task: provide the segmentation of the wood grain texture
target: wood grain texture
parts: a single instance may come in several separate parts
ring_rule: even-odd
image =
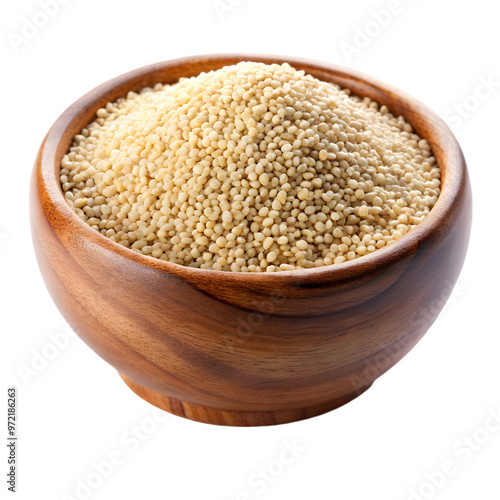
[[[402,358],[418,341],[434,321],[449,296],[463,264],[469,237],[471,218],[471,195],[465,161],[457,141],[441,119],[424,105],[404,93],[370,77],[336,66],[285,57],[253,55],[217,55],[177,59],[138,69],[114,79],[89,92],[64,112],[47,134],[36,161],[31,186],[31,217],[33,240],[39,265],[47,286],[60,311],[82,339],[117,370],[132,390],[144,399],[172,413],[203,422],[230,425],[262,425],[277,424],[314,416],[342,405],[364,391],[373,381]],[[402,114],[431,145],[442,172],[442,194],[426,220],[393,245],[344,264],[306,270],[263,274],[223,272],[188,268],[151,258],[123,247],[102,236],[77,217],[65,201],[58,180],[61,157],[67,152],[73,136],[94,119],[96,110],[109,101],[158,82],[167,83],[241,61],[286,62],[323,80],[334,82],[388,106],[395,113]]]

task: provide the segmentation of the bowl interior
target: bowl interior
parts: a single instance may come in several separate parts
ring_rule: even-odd
[[[238,274],[238,280],[280,280],[292,275],[297,279],[314,276],[318,279],[343,279],[372,270],[381,265],[410,252],[439,227],[439,223],[452,209],[464,180],[465,164],[460,148],[451,131],[437,115],[417,100],[389,85],[350,69],[314,61],[281,56],[243,54],[239,55],[211,55],[179,59],[146,66],[114,78],[89,92],[67,109],[56,122],[46,137],[42,153],[40,174],[53,204],[75,228],[99,244],[130,259],[148,266],[187,276],[196,273],[225,275],[225,279]],[[430,213],[422,223],[413,228],[394,244],[348,262],[304,270],[275,273],[239,273],[191,268],[163,261],[139,253],[121,246],[97,232],[80,219],[66,203],[59,181],[60,161],[70,147],[73,137],[96,117],[96,111],[107,103],[134,91],[160,83],[174,83],[182,77],[189,77],[245,60],[272,63],[288,62],[297,69],[303,70],[319,79],[337,84],[359,96],[367,96],[388,107],[394,114],[401,115],[410,123],[418,134],[429,142],[441,170],[442,182],[440,197]]]

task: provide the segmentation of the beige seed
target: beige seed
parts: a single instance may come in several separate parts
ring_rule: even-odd
[[[358,211],[358,215],[361,217],[365,218],[368,216],[369,212],[369,210],[367,206],[365,205],[363,205],[359,207]]]
[[[296,247],[300,250],[306,250],[308,247],[308,243],[304,240],[300,240],[296,242]]]
[[[282,207],[282,203],[277,199],[274,199],[272,203],[272,209],[275,211],[280,211]]]
[[[233,218],[232,213],[229,211],[224,211],[222,215],[222,220],[225,222],[232,222]]]
[[[115,195],[117,192],[116,188],[113,186],[109,186],[104,189],[103,188],[102,194],[107,198],[109,198]]]
[[[261,104],[261,105],[254,106],[252,109],[252,111],[255,115],[259,116],[265,113],[266,113],[267,109],[265,105]]]
[[[274,243],[274,239],[272,237],[268,237],[266,238],[265,238],[262,245],[265,250],[269,249],[273,244]]]
[[[259,176],[259,181],[261,185],[266,186],[269,182],[269,175],[266,173],[264,173]]]
[[[306,200],[309,194],[309,191],[306,189],[301,189],[297,194],[297,198],[300,200]]]
[[[269,253],[268,253],[266,257],[267,262],[271,263],[275,261],[277,258],[277,253],[273,251]]]
[[[87,205],[87,201],[89,201],[85,198],[78,198],[80,199],[76,199],[73,203],[73,207],[77,209],[84,207]]]

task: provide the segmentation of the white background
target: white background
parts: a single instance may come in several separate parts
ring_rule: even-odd
[[[47,22],[22,40],[26,20],[44,20],[38,0],[4,2],[1,15],[2,91],[0,127],[2,144],[0,218],[2,390],[16,384],[19,394],[19,470],[17,499],[126,498],[234,500],[254,499],[362,499],[379,500],[500,498],[500,423],[486,431],[489,415],[500,412],[500,384],[498,300],[498,223],[500,75],[498,52],[500,41],[497,4],[486,0],[466,1],[402,0],[390,18],[375,14],[394,6],[393,1],[319,1],[221,0],[218,11],[212,0],[119,2],[67,0]],[[425,337],[405,359],[375,383],[368,392],[341,409],[307,421],[267,428],[227,428],[201,424],[158,412],[131,392],[112,369],[81,341],[65,334],[65,323],[44,287],[31,245],[28,215],[28,184],[37,149],[50,125],[66,107],[91,88],[123,72],[157,61],[202,53],[239,51],[308,57],[353,67],[406,90],[446,118],[456,134],[468,161],[475,197],[474,225],[468,257],[451,299]],[[110,455],[122,458],[105,479],[97,475],[93,464],[108,460]],[[300,451],[285,465],[278,463],[286,442]],[[453,475],[438,474],[444,462],[452,462]],[[256,475],[270,469],[268,481],[256,482]],[[131,435],[140,426],[143,441]],[[76,486],[90,480],[91,491]],[[6,448],[3,444],[0,459],[6,465]],[[27,367],[36,370],[29,376],[20,374]],[[55,351],[53,337],[63,344]]]

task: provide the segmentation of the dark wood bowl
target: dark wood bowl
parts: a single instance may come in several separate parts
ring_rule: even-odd
[[[34,245],[43,277],[56,305],[81,338],[97,353],[116,368],[129,387],[142,398],[167,411],[194,420],[216,424],[248,426],[278,424],[315,416],[341,406],[366,390],[373,381],[403,357],[427,331],[445,303],[460,272],[467,249],[471,220],[471,195],[465,160],[453,134],[437,115],[415,99],[378,80],[338,66],[295,58],[244,54],[199,56],[158,63],[129,72],[97,87],[69,107],[53,125],[42,144],[34,168],[31,189],[31,222]],[[442,172],[442,193],[428,217],[395,244],[346,263],[305,270],[274,273],[240,273],[195,269],[161,261],[135,252],[117,244],[95,231],[78,217],[66,203],[59,182],[60,160],[69,148],[73,136],[94,119],[97,108],[130,92],[159,82],[169,83],[244,60],[272,63],[286,61],[324,81],[330,81],[388,106],[394,113],[404,115],[420,136],[429,141]]]

